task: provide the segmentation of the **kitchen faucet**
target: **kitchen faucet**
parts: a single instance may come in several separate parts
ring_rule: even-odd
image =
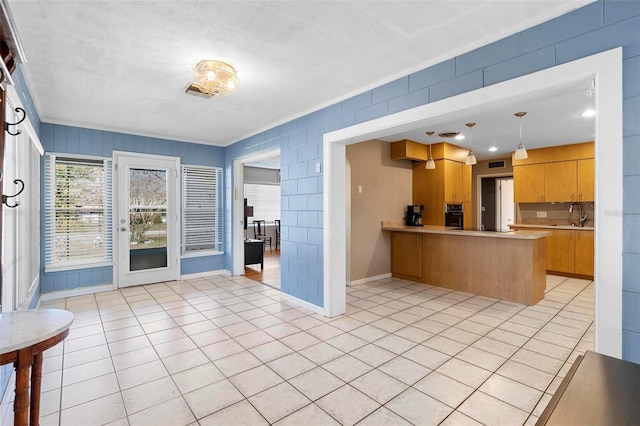
[[[572,203],[569,209],[569,213],[573,213],[573,209],[577,204],[579,211],[579,227],[584,227],[584,224],[587,219],[587,214],[585,211],[583,215],[583,211],[582,204],[580,203]]]

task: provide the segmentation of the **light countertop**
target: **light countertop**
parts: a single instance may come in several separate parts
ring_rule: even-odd
[[[513,229],[526,228],[545,229],[554,230],[567,230],[590,231],[594,231],[595,228],[592,226],[586,226],[582,227],[571,225],[546,225],[524,224],[513,224],[508,226]]]
[[[521,239],[540,239],[551,235],[551,232],[545,231],[525,230],[521,230],[505,232],[478,231],[468,230],[462,230],[450,227],[429,225],[419,226],[406,226],[402,221],[382,221],[382,230],[387,231],[411,233],[438,234],[461,236],[481,237],[492,238]]]

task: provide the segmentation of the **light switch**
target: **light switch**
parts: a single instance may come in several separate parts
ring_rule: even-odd
[[[320,173],[321,171],[321,164],[320,162],[316,162],[315,165],[315,171],[316,173]]]
[[[361,194],[362,194],[362,185],[358,185],[358,193]]]

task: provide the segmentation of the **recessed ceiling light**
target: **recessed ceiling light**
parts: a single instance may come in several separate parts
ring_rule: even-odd
[[[456,140],[461,140],[465,139],[465,136],[461,133],[456,136],[455,137]]]
[[[498,150],[498,148],[494,146],[493,146],[488,149],[490,152],[494,152]]]
[[[593,109],[590,108],[581,113],[581,116],[587,118],[592,117],[596,115],[596,111]]]

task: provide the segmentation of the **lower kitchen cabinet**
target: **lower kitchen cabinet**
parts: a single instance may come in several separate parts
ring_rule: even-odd
[[[408,278],[412,277],[418,279],[422,276],[422,264],[423,260],[422,251],[422,236],[417,234],[405,233],[400,233],[392,232],[391,237],[392,273]]]
[[[547,243],[546,264],[547,270],[568,273],[574,273],[575,265],[575,252],[574,231],[568,230],[554,230],[551,235],[546,238]]]
[[[575,231],[575,273],[578,274],[592,276],[594,275],[594,232],[586,231]]]
[[[514,229],[531,229],[552,232],[551,236],[546,237],[546,270],[551,273],[564,274],[571,276],[580,275],[578,276],[594,277],[594,230],[575,230],[540,228],[519,228],[515,224]]]

